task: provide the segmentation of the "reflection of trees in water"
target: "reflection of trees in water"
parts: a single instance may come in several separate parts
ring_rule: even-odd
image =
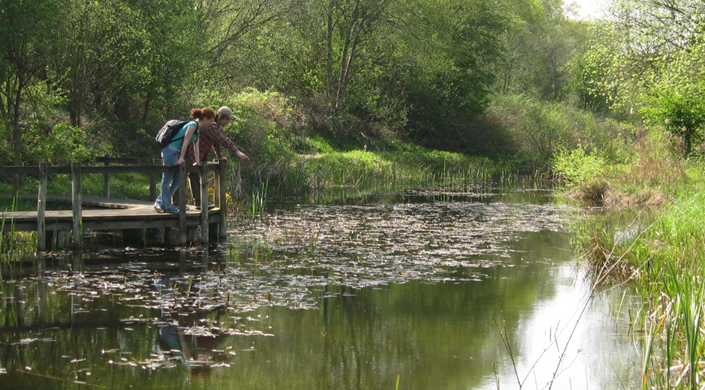
[[[246,259],[235,267],[207,256],[195,260],[182,257],[158,264],[148,261],[104,270],[105,265],[83,264],[83,273],[57,280],[46,277],[44,294],[27,281],[19,293],[27,305],[3,304],[25,320],[21,336],[0,332],[3,367],[33,366],[34,371],[81,378],[80,369],[91,368],[93,381],[104,379],[114,387],[140,380],[163,385],[209,375],[213,366],[239,359],[253,364],[237,364],[209,379],[217,390],[236,383],[251,384],[249,388],[274,388],[290,382],[293,388],[393,388],[399,372],[403,383],[415,383],[420,388],[453,388],[480,383],[489,362],[501,362],[504,354],[491,318],[500,316],[500,302],[504,307],[511,338],[534,304],[556,293],[539,261],[564,257],[568,236],[549,232],[521,233],[508,229],[477,238],[482,226],[507,227],[518,212],[522,224],[529,224],[532,208],[498,207],[500,219],[487,220],[484,213],[470,219],[467,208],[453,208],[442,222],[448,231],[435,236],[438,247],[427,245],[433,215],[408,205],[392,210],[414,223],[386,232],[369,235],[354,226],[337,236],[335,225],[316,245],[281,242],[284,249],[273,250],[253,263],[253,253],[246,249],[242,254]],[[277,337],[250,339],[226,336],[230,329],[246,333],[250,323],[238,317],[244,301],[246,310],[299,302],[318,304],[319,310],[293,311],[282,308],[260,309],[273,317],[266,322],[277,330]],[[447,237],[458,238],[471,251],[462,259],[477,266],[435,264],[437,258],[456,260],[456,252],[444,251],[443,245],[454,245]],[[41,337],[52,337],[52,343],[32,343],[30,348],[6,345],[21,338],[37,336],[41,327]],[[562,218],[546,208],[538,225],[555,229]],[[378,225],[383,230],[397,222],[363,217],[359,225]],[[402,247],[404,229],[416,228],[412,249]],[[257,340],[257,353],[230,355]],[[43,298],[45,309],[40,317],[34,310]],[[389,262],[382,248],[400,262]],[[88,292],[107,286],[97,297]],[[407,255],[422,262],[404,262]],[[345,242],[348,236],[359,242]],[[88,362],[68,363],[85,358]],[[504,263],[518,268],[503,268]],[[476,245],[485,241],[487,248]],[[460,280],[482,281],[456,283]]]
[[[515,330],[522,315],[538,299],[552,295],[550,288],[528,264],[520,273],[497,267],[483,271],[488,275],[482,283],[424,285],[432,281],[387,286],[381,291],[355,289],[345,286],[323,286],[315,295],[332,297],[321,301],[318,311],[292,312],[280,310],[272,320],[276,329],[286,329],[295,335],[286,339],[278,337],[259,342],[258,353],[272,360],[271,366],[282,372],[273,377],[302,375],[288,369],[302,362],[318,373],[315,381],[328,388],[393,387],[395,376],[380,372],[413,372],[414,381],[433,384],[443,377],[441,388],[450,383],[459,371],[481,375],[484,370],[456,356],[469,356],[482,361],[501,361],[502,350],[493,335],[491,317],[498,313],[500,302],[511,304],[507,311],[508,328]],[[3,367],[33,367],[35,371],[62,374],[52,367],[70,367],[76,372],[85,367],[78,363],[71,365],[68,361],[87,358],[94,362],[91,368],[95,379],[112,372],[108,360],[123,364],[138,364],[154,355],[164,355],[174,369],[170,377],[209,375],[211,365],[225,362],[242,342],[217,332],[213,328],[244,329],[246,325],[224,307],[198,311],[198,305],[185,305],[166,312],[125,304],[118,299],[73,295],[69,292],[46,295],[28,284],[23,287],[14,286],[4,296],[18,294],[27,304],[4,304],[22,317],[27,330],[39,323],[34,308],[42,298],[47,308],[43,328],[53,328],[40,336],[55,340],[33,349],[14,345],[4,354]],[[158,278],[146,271],[154,290],[164,289],[160,294],[194,298],[211,294],[207,287],[183,277],[199,275],[203,269],[182,262],[168,274],[162,269]],[[562,246],[551,233],[536,233],[514,245],[521,252],[509,252],[515,262],[523,256],[529,262],[536,258],[558,257],[559,253],[546,248],[531,254],[532,246],[551,247]],[[273,385],[279,382],[262,379],[262,367],[243,367],[237,369],[251,380]],[[200,327],[216,336],[187,334]],[[457,276],[475,272],[461,267],[451,271]],[[133,374],[123,371],[118,377],[128,383]],[[440,349],[439,345],[450,337],[457,341]],[[445,367],[439,371],[425,372],[424,366]],[[80,312],[89,307],[100,308],[94,312]],[[13,339],[5,334],[3,342]]]
[[[177,263],[144,263],[141,269],[134,264],[124,265],[129,270],[86,262],[74,264],[72,269],[80,269],[84,272],[66,271],[62,266],[48,270],[42,265],[43,272],[32,278],[9,283],[0,283],[0,326],[0,366],[9,372],[2,379],[8,383],[20,383],[29,374],[37,381],[96,380],[111,372],[111,366],[138,366],[151,369],[175,368],[174,363],[180,361],[190,375],[206,375],[210,366],[227,363],[229,351],[218,348],[230,333],[219,333],[213,329],[243,330],[245,326],[241,318],[227,315],[224,306],[198,304],[199,296],[210,294],[195,284],[183,283],[201,274],[207,263],[213,268],[223,256],[201,256],[196,260],[188,261],[182,251]],[[134,300],[140,294],[156,301],[170,294],[175,294],[180,300],[166,310],[161,310],[159,305],[143,304],[144,300]],[[127,372],[125,378],[135,377]]]

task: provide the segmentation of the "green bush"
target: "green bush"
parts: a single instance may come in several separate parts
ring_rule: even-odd
[[[695,85],[680,85],[673,87],[666,87],[656,92],[656,96],[650,98],[651,105],[644,108],[641,111],[647,121],[652,125],[664,126],[667,131],[674,135],[682,138],[684,142],[684,153],[689,154],[694,144],[702,138],[703,127],[705,123],[705,82]]]
[[[565,104],[542,101],[520,95],[494,96],[486,118],[506,130],[507,143],[512,143],[510,153],[520,166],[531,172],[538,170],[550,170],[553,157],[560,148],[572,150],[579,147],[589,154],[598,154],[608,162],[624,163],[631,155],[631,145],[636,130],[634,126],[599,116],[590,112],[572,107]]]
[[[55,126],[49,136],[45,139],[44,150],[47,160],[57,164],[69,164],[72,162],[89,160],[93,155],[93,151],[89,150],[90,136],[83,128],[73,127],[66,123],[62,123]]]
[[[100,156],[108,154],[111,140],[96,135],[95,129],[88,127],[74,127],[66,123],[59,123],[49,130],[42,126],[34,125],[23,131],[22,138],[24,165],[34,165],[40,162],[48,162],[54,165],[65,165],[75,162],[88,163]]]
[[[606,170],[607,165],[605,159],[597,155],[591,154],[586,154],[582,146],[571,150],[560,148],[554,156],[553,169],[555,174],[569,184],[579,184],[592,182],[603,174]]]

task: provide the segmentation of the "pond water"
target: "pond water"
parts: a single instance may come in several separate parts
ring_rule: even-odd
[[[638,387],[638,351],[629,335],[625,316],[631,304],[620,291],[591,295],[590,283],[575,260],[570,231],[571,221],[584,218],[590,212],[557,203],[550,192],[532,191],[475,195],[428,191],[352,200],[348,204],[292,206],[251,221],[237,221],[226,244],[213,251],[109,250],[39,261],[35,266],[11,269],[0,283],[0,388],[17,389],[131,388],[138,389],[395,389],[440,389],[606,389]]]

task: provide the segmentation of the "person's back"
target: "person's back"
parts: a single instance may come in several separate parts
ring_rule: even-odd
[[[164,166],[175,166],[185,164],[185,157],[189,144],[194,143],[194,148],[196,155],[196,166],[198,163],[198,129],[203,128],[210,127],[216,114],[211,109],[207,108],[202,109],[195,109],[191,111],[191,116],[194,120],[187,123],[177,132],[173,138],[171,143],[162,149],[161,153]],[[161,193],[157,198],[154,205],[155,211],[160,212],[178,213],[180,211],[172,204],[172,198],[179,185],[179,172],[169,171],[163,173],[161,185]]]
[[[191,120],[184,125],[174,136],[171,144],[180,151],[183,145],[185,139],[185,135],[187,131],[189,126],[195,126],[196,130],[193,133],[192,137],[190,138],[189,142],[197,142],[199,134],[198,127],[198,122],[194,120]]]

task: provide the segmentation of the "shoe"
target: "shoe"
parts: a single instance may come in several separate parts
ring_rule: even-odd
[[[154,207],[155,211],[158,213],[164,213],[164,211],[159,205],[155,204]]]
[[[173,214],[177,214],[179,213],[179,209],[175,207],[173,209],[165,210],[165,212]]]
[[[185,207],[184,205],[185,210],[188,211],[190,210],[190,207],[186,205]]]
[[[215,208],[215,205],[213,203],[209,203],[208,206],[208,208],[209,210]],[[197,204],[196,209],[200,210],[202,206],[198,205]]]

